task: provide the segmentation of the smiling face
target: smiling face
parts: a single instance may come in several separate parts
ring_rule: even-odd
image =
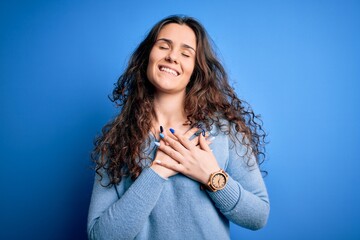
[[[175,23],[171,23],[164,26],[160,31],[150,53],[147,69],[147,76],[149,80],[156,88],[157,92],[174,93],[185,92],[186,87],[189,82],[195,66],[196,48],[196,36],[192,29],[186,25],[180,25]]]

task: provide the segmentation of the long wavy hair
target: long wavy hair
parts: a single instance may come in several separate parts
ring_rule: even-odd
[[[203,123],[209,130],[215,123],[226,134],[230,135],[233,142],[237,142],[246,146],[248,151],[256,157],[257,164],[261,164],[265,158],[265,138],[266,134],[262,127],[262,122],[259,116],[255,114],[248,104],[237,97],[233,89],[229,84],[227,75],[221,63],[217,58],[205,28],[194,18],[183,16],[170,16],[158,22],[150,31],[146,37],[135,50],[129,60],[127,67],[116,83],[112,94],[109,98],[121,109],[120,113],[110,122],[103,127],[102,132],[94,141],[95,146],[91,156],[96,165],[96,172],[102,177],[104,170],[109,175],[109,186],[119,183],[123,177],[130,176],[133,180],[139,176],[143,168],[142,160],[147,158],[144,153],[145,145],[149,143],[148,139],[155,113],[153,103],[155,88],[149,81],[146,74],[150,52],[161,29],[166,25],[172,23],[189,26],[194,32],[196,37],[196,54],[195,67],[189,83],[186,88],[185,107],[185,112],[187,116],[187,124],[194,125],[199,122]],[[221,128],[224,123],[223,119],[227,120],[235,128]],[[240,139],[238,132],[242,136]]]

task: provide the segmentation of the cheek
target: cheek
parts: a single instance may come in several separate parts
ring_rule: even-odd
[[[152,49],[149,55],[148,70],[150,67],[150,69],[155,67],[156,63],[160,60],[162,56],[161,55],[157,49]]]
[[[147,76],[148,78],[153,75],[154,61],[153,54],[150,53],[148,64],[147,69]]]
[[[148,61],[148,68],[152,66],[154,62],[153,54],[150,53]]]
[[[191,76],[195,68],[195,63],[193,62],[189,62],[186,66],[186,70],[187,74],[189,74]]]

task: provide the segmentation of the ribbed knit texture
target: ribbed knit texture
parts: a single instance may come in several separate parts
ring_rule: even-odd
[[[237,154],[245,151],[238,143],[236,149],[231,147],[228,136],[219,133],[211,145],[214,154],[219,164],[229,175],[228,183],[224,189],[216,192],[201,191],[199,183],[188,178],[182,174],[178,174],[167,179],[162,178],[150,168],[145,168],[135,182],[127,178],[122,180],[117,187],[120,196],[119,200],[114,187],[108,188],[101,186],[96,176],[89,210],[88,223],[88,235],[90,239],[188,239],[230,239],[229,221],[250,229],[259,229],[265,225],[269,214],[269,202],[267,192],[258,167],[248,167],[247,163],[249,159]],[[153,143],[149,149],[154,149],[148,152],[149,156],[153,157],[155,153],[155,148]],[[108,179],[105,174],[104,184]]]

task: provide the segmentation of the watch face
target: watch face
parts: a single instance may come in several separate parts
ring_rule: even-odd
[[[226,179],[224,175],[220,173],[218,173],[214,175],[211,182],[212,186],[216,188],[217,189],[219,189],[224,187],[226,183]]]

